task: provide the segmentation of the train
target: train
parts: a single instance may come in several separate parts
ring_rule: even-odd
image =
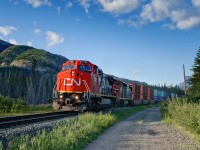
[[[77,111],[82,112],[86,110],[95,110],[103,108],[109,108],[121,106],[131,106],[158,102],[166,99],[167,97],[166,91],[162,91],[155,89],[150,88],[147,84],[143,83],[135,82],[131,82],[127,83],[112,75],[107,74],[102,71],[98,66],[94,64],[89,61],[81,60],[69,60],[62,64],[62,69],[57,75],[57,80],[53,90],[53,106],[54,110]]]

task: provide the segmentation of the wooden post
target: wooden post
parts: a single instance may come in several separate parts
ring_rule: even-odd
[[[185,67],[183,63],[183,69],[184,81],[184,92],[186,96],[186,89],[187,91],[186,86],[186,80],[185,71]]]

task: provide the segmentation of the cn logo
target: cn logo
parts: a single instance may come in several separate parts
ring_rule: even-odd
[[[81,79],[79,78],[78,82],[73,78],[74,79],[69,78],[65,78],[64,81],[64,86],[72,86],[74,82],[77,86],[80,86],[81,84]]]

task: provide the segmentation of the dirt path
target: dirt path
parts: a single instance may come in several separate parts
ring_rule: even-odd
[[[200,148],[187,137],[183,135],[175,129],[170,125],[165,124],[161,122],[161,115],[160,111],[158,107],[155,108],[151,108],[138,113],[130,117],[124,121],[118,123],[114,126],[109,129],[96,140],[90,144],[84,150],[122,150],[126,149],[131,150],[178,150],[182,149],[191,150],[189,149],[195,150]]]

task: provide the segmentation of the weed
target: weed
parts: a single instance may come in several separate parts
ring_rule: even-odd
[[[164,102],[161,107],[161,111],[165,122],[172,123],[183,127],[188,131],[197,136],[199,139],[200,141],[200,104],[198,103],[194,103],[185,98],[186,99],[175,99],[171,101]]]

